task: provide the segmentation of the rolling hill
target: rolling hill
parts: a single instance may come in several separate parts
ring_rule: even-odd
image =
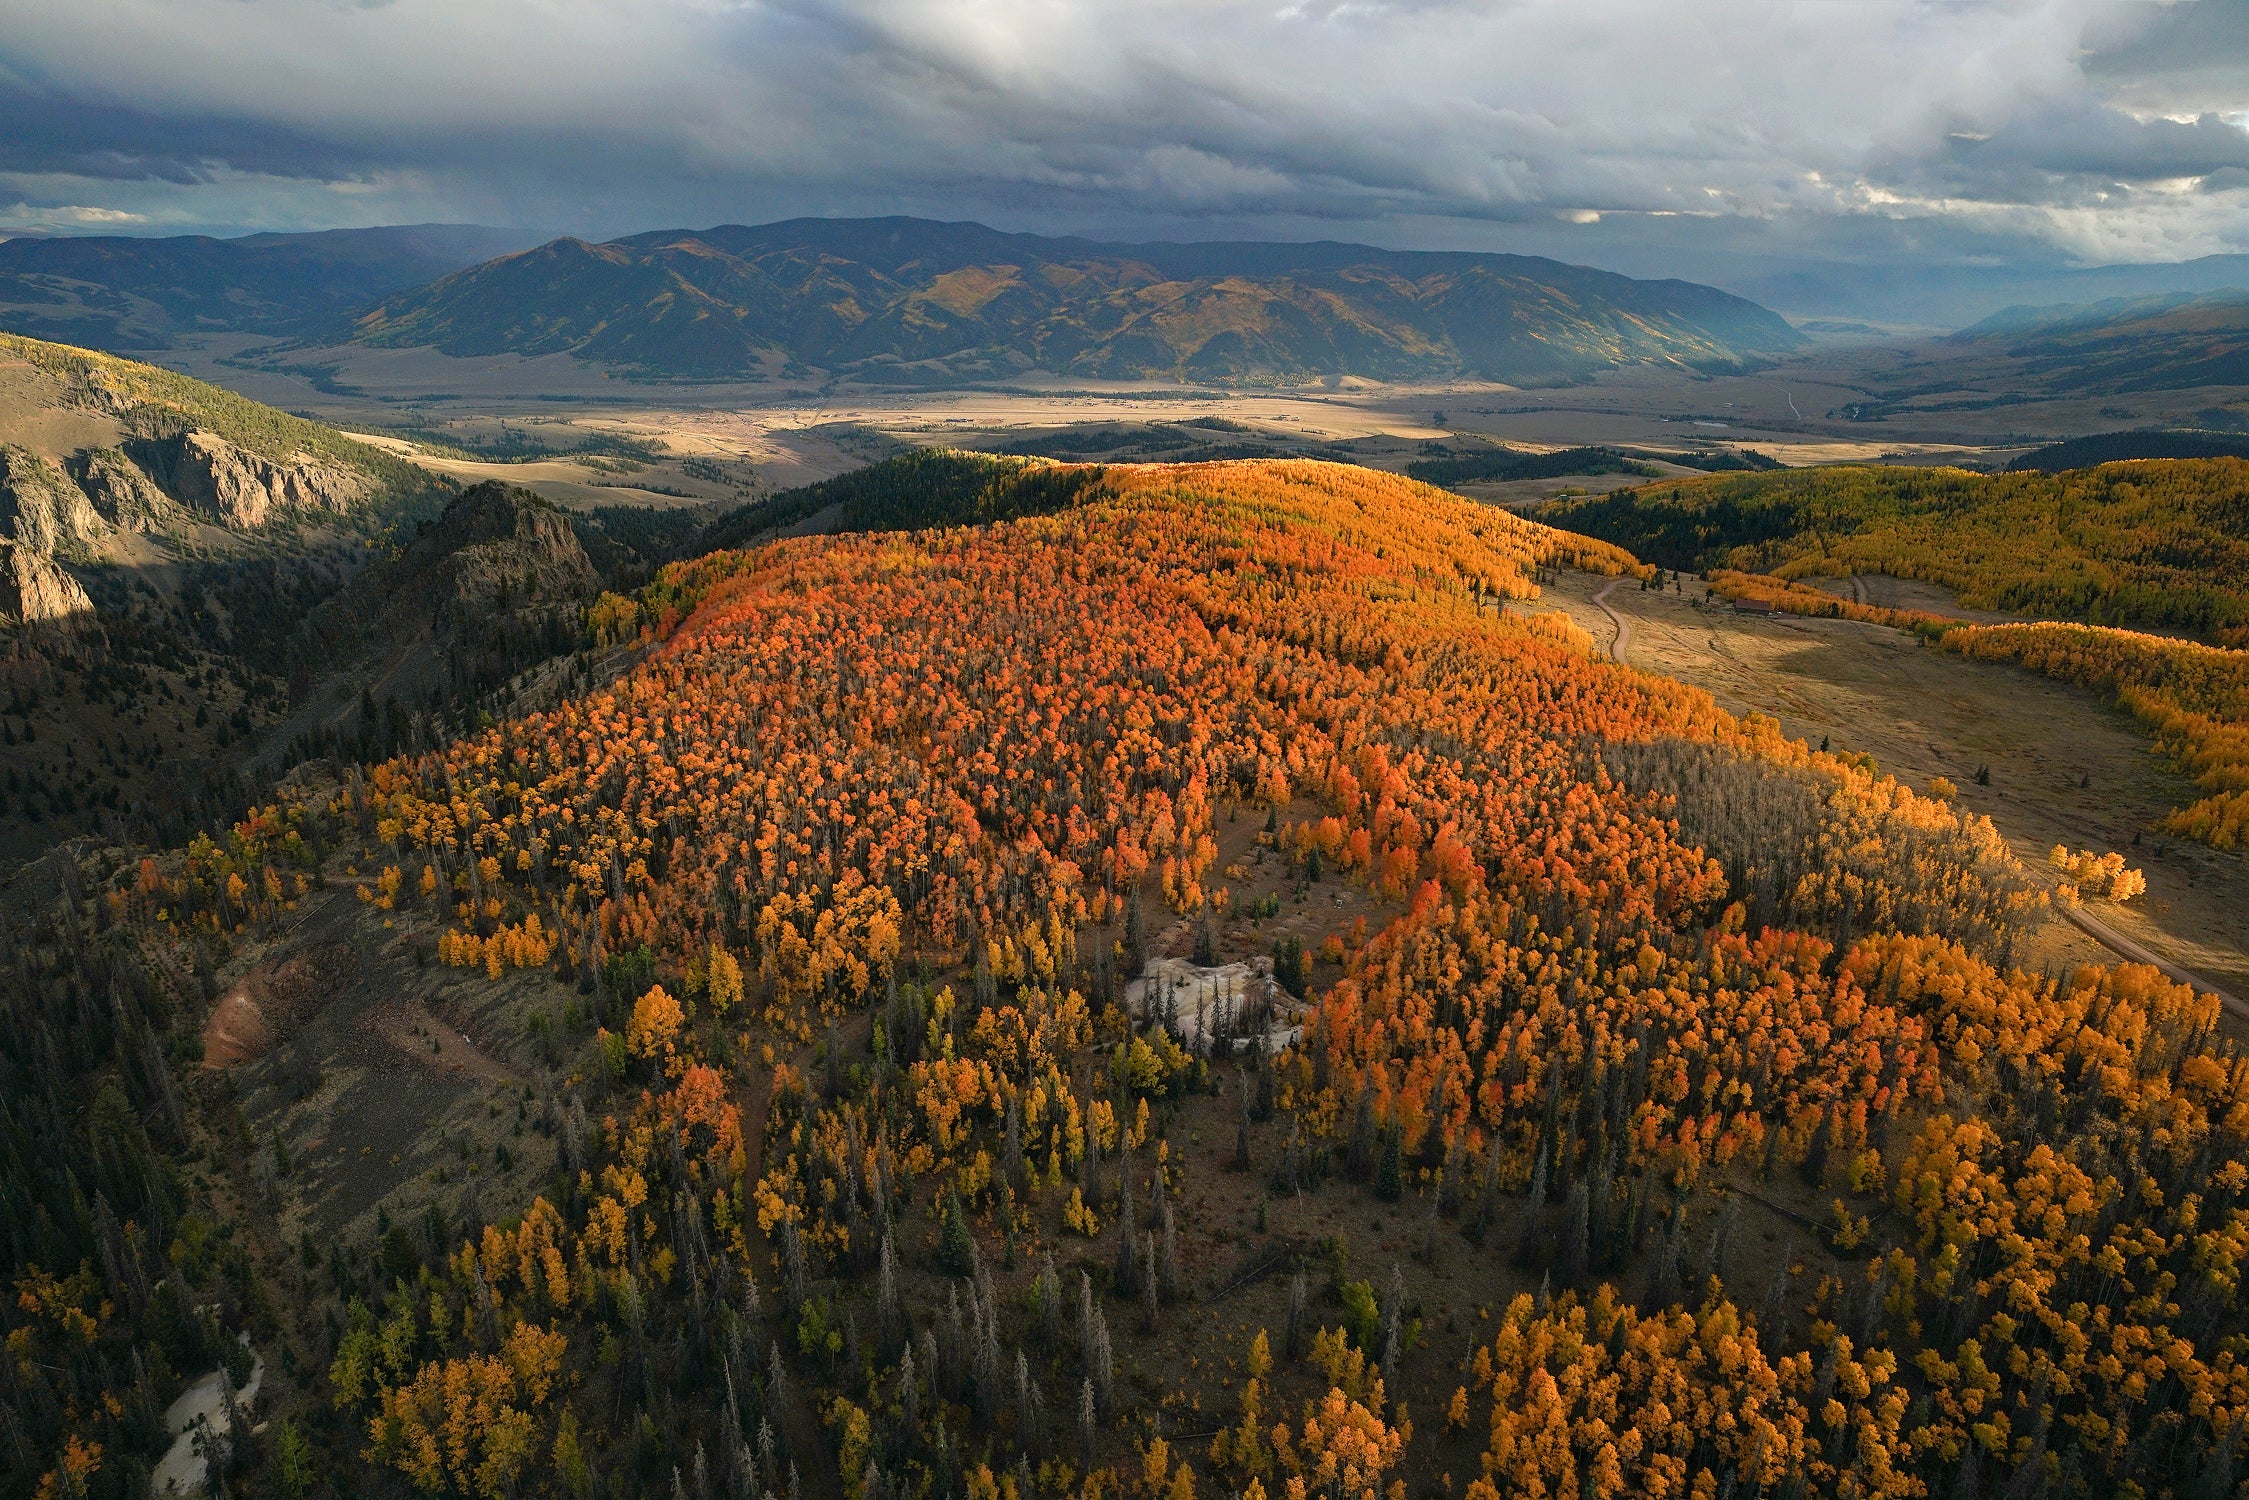
[[[2188,429],[2138,429],[2085,435],[2044,446],[2021,454],[2006,465],[2009,471],[2033,470],[2046,473],[2057,473],[2115,462],[2135,460],[2228,457],[2249,458],[2249,434]]]
[[[624,674],[413,755],[307,776],[217,838],[163,853],[90,852],[37,910],[0,905],[0,1265],[8,1499],[147,1494],[167,1403],[199,1375],[225,1397],[201,1452],[234,1493],[941,1497],[1559,1495],[2227,1495],[2249,1398],[2233,1375],[2246,1319],[2230,1289],[2249,1192],[2249,1073],[2218,1033],[2219,1002],[2135,966],[2029,973],[2009,958],[2042,903],[1990,822],[1595,653],[1582,632],[1533,606],[1544,567],[1639,571],[1617,550],[1389,474],[1306,461],[1074,466],[956,456],[897,462],[818,498],[869,530],[710,553],[600,607],[645,648]],[[550,522],[483,494],[463,533],[565,549]],[[256,1371],[256,1421],[235,1418],[235,1389]]]
[[[523,244],[520,233],[462,225],[417,225],[293,234],[265,233],[230,239],[205,237],[20,237],[0,241],[0,330],[87,347],[139,351],[166,349],[177,334],[203,330],[283,335],[354,312],[390,292],[422,283]]]
[[[453,355],[565,353],[663,379],[739,379],[815,370],[904,385],[1006,379],[1037,371],[1093,379],[1296,382],[1341,375],[1400,380],[1469,377],[1529,384],[1563,383],[1623,363],[1726,370],[1800,346],[1801,336],[1765,308],[1710,288],[1677,281],[1643,281],[1531,257],[1388,251],[1336,243],[1113,244],[996,232],[978,225],[900,219],[824,220],[649,233],[598,245],[568,238],[483,264],[388,298],[355,322],[351,337],[382,346],[428,346]]]
[[[1984,346],[2022,361],[2021,380],[2054,392],[2086,391],[2117,394],[2181,389],[2207,385],[2249,385],[2249,292],[2236,288],[2203,293],[2113,299],[2085,304],[2011,307],[1949,336],[1954,344]]]

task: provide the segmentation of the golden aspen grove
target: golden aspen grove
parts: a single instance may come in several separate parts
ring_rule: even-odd
[[[1942,584],[1969,606],[2116,626],[2182,630],[2227,646],[2249,646],[2249,459],[2209,458],[2111,462],[2060,473],[1975,473],[1959,469],[1846,465],[1696,479],[1563,503],[1549,518],[1571,529],[1609,538],[1660,565],[1770,574],[1784,579],[1878,573]]]
[[[1633,554],[1391,475],[1314,461],[1075,466],[924,452],[822,493],[846,529],[709,553],[586,610],[586,640],[625,654],[620,673],[416,754],[300,778],[228,835],[114,869],[45,947],[10,955],[5,1061],[75,1079],[111,1123],[79,1170],[51,1165],[59,1108],[3,1117],[5,1500],[122,1494],[149,1473],[153,1357],[186,1374],[246,1330],[285,1404],[218,1472],[248,1494],[895,1499],[1668,1497],[2234,1496],[2249,1475],[2249,1062],[2220,1034],[2218,1001],[2134,965],[2029,970],[2016,955],[2044,900],[1989,823],[1680,684],[1606,661],[1537,595],[1548,569],[1647,577]],[[351,1245],[221,1227],[220,1193],[255,1220],[257,1134],[199,1137],[180,1115],[164,1039],[203,1036],[225,966],[272,950],[331,908],[463,994],[532,996],[543,1065],[494,1085],[530,1177],[485,1177]],[[2153,666],[2111,665],[2099,684],[2219,719],[2231,708]],[[2057,849],[2056,866],[2111,893],[2132,883],[2121,856]],[[2176,730],[2234,796],[2225,729]],[[400,1044],[449,1057],[441,1027]]]

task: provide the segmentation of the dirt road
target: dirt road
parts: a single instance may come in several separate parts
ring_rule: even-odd
[[[2163,971],[2213,993],[2249,998],[2249,934],[2238,915],[2249,908],[2249,858],[2192,844],[2163,833],[2164,816],[2199,794],[2191,781],[2152,750],[2145,729],[2095,694],[2017,668],[1935,652],[1907,633],[1846,621],[1744,615],[1704,603],[1696,580],[1662,591],[1617,593],[1617,580],[1564,572],[1544,589],[1541,604],[1559,608],[1633,667],[1704,687],[1729,711],[1772,714],[1791,738],[1875,756],[1881,769],[1918,788],[1949,778],[1967,810],[1989,816],[2025,866],[2038,872],[2054,844],[2120,852],[2148,876],[2148,892],[2128,908],[2089,919],[2099,927],[2055,916],[2018,957],[2031,966],[2162,959]],[[1921,598],[1898,596],[1895,581],[1871,578],[1833,581],[1839,590],[1883,603],[1930,607]],[[2226,1027],[2249,1033],[2249,1011],[2226,1003]]]
[[[1608,596],[1622,580],[1613,578],[1592,596],[1592,600],[1614,625],[1616,633],[1608,651],[1612,659],[1621,664],[1626,662],[1632,633],[1629,623],[1608,604]]]
[[[2249,1020],[2249,1003],[2194,973],[2161,957],[2080,908],[2057,904],[2056,908],[2065,919],[2114,952],[2134,962],[2151,965],[2176,982],[2215,996],[2228,1013]]]

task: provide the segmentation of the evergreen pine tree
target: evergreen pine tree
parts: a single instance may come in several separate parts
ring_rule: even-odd
[[[1137,978],[1142,975],[1148,960],[1144,919],[1139,888],[1136,883],[1128,892],[1123,941],[1127,978]]]
[[[957,1187],[948,1191],[939,1251],[940,1264],[955,1276],[971,1274],[975,1258],[975,1247],[967,1224],[965,1212]]]
[[[1383,1201],[1396,1202],[1402,1195],[1402,1130],[1395,1125],[1384,1130],[1380,1159],[1376,1171],[1374,1189],[1376,1196]]]

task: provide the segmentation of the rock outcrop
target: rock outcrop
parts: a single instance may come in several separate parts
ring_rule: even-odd
[[[53,461],[13,444],[0,445],[0,536],[50,557],[78,552],[98,540],[109,529],[83,490]]]
[[[442,583],[433,600],[454,625],[469,624],[528,605],[572,603],[593,597],[600,589],[599,576],[564,513],[529,491],[488,481],[465,492],[409,550],[409,557],[434,558],[436,576]]]
[[[334,662],[425,636],[463,637],[501,633],[501,625],[559,611],[571,611],[600,591],[600,578],[563,512],[528,490],[488,481],[469,489],[422,529],[397,556],[366,572],[318,609],[308,624],[309,643],[316,654]]]
[[[80,583],[45,554],[14,541],[0,539],[0,628],[73,631],[92,622],[93,604]]]
[[[194,512],[229,528],[248,529],[263,525],[278,510],[306,510],[342,513],[370,492],[369,480],[352,470],[302,457],[296,462],[281,465],[208,431],[191,430],[174,438],[142,444],[135,455],[170,495]]]
[[[122,531],[145,534],[165,532],[188,519],[181,506],[118,448],[102,448],[76,454],[69,462],[70,473],[102,519]]]
[[[469,490],[423,527],[401,551],[368,567],[311,613],[290,652],[293,668],[323,685],[299,708],[293,732],[335,730],[371,750],[404,711],[458,713],[507,686],[528,670],[567,656],[580,640],[580,608],[600,592],[601,582],[566,514],[528,490],[488,481]]]

